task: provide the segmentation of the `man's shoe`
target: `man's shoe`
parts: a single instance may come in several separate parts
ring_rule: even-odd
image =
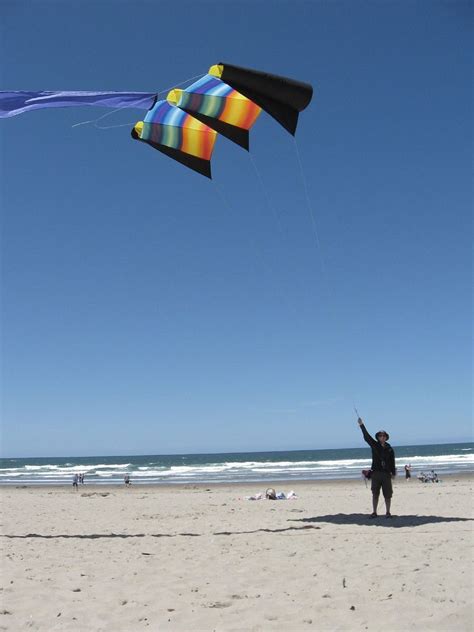
[[[374,512],[368,517],[372,519],[377,517],[377,513],[375,512]]]

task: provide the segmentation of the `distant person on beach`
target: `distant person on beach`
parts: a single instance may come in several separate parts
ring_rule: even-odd
[[[79,476],[76,472],[73,477],[73,490],[74,488],[77,492],[78,486]]]
[[[405,470],[405,477],[407,481],[409,481],[411,477],[411,465],[407,464],[406,464],[404,468]]]
[[[438,476],[434,470],[431,470],[430,473],[426,474],[422,471],[418,476],[418,478],[421,482],[426,483],[430,482],[435,483],[441,482]]]
[[[396,475],[395,460],[395,454],[392,448],[388,442],[389,436],[387,432],[383,430],[377,432],[374,439],[367,431],[361,418],[359,417],[358,422],[363,434],[364,440],[370,445],[372,452],[372,468],[371,484],[373,507],[373,512],[370,517],[373,518],[377,517],[377,510],[380,492],[380,489],[382,489],[386,507],[386,518],[391,518],[391,499],[393,494],[392,481],[392,477]]]
[[[124,482],[126,486],[130,486],[131,484],[130,480],[130,476],[127,472],[124,477]]]

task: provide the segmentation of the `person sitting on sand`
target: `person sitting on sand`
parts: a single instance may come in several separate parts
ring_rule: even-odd
[[[367,431],[361,418],[359,417],[358,422],[363,434],[364,440],[370,445],[372,452],[372,468],[371,484],[373,507],[373,512],[370,517],[373,518],[377,517],[377,511],[380,489],[382,489],[385,501],[386,509],[386,518],[390,518],[391,499],[393,494],[392,481],[392,477],[396,475],[395,460],[395,454],[393,449],[387,442],[389,436],[387,432],[383,430],[377,432],[374,439]]]

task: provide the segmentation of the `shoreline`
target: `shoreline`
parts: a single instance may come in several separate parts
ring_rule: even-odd
[[[131,479],[130,489],[161,489],[169,491],[174,490],[202,490],[206,488],[219,489],[233,487],[237,488],[256,487],[265,489],[269,487],[284,487],[289,489],[304,486],[328,486],[332,485],[341,486],[347,485],[351,486],[360,485],[365,486],[362,477],[357,478],[311,479],[275,479],[244,481],[194,482],[186,483],[182,482],[172,483],[168,482],[160,483],[154,483],[135,482]],[[469,480],[474,481],[474,472],[464,472],[444,474],[439,483],[422,483],[413,475],[409,483],[407,483],[404,475],[399,475],[393,479],[395,486],[403,484],[413,484],[431,486],[441,486],[445,482],[452,482],[456,480]],[[9,483],[0,483],[0,489],[36,489],[41,490],[68,489],[72,487],[72,482],[67,483],[54,483],[50,484],[38,483],[29,484]],[[78,491],[88,488],[96,488],[107,491],[126,487],[122,481],[113,484],[109,483],[86,482],[78,487]],[[370,484],[367,480],[367,488],[370,488]]]

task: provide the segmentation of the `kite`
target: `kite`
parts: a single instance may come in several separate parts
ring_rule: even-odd
[[[295,135],[299,115],[311,102],[313,91],[312,85],[288,78],[224,63],[211,66],[207,74],[184,89],[175,88],[169,91],[165,99],[159,99],[158,93],[134,92],[88,92],[82,91],[32,92],[20,91],[0,92],[0,118],[7,118],[33,110],[45,108],[81,106],[98,106],[118,109],[133,108],[147,111],[143,119],[135,124],[131,131],[132,138],[148,145],[202,175],[211,178],[211,158],[218,133],[249,151],[249,133],[262,111],[269,113],[290,135]]]
[[[144,120],[137,123],[132,130],[132,137],[142,141],[172,158],[207,177],[211,178],[210,161],[216,138],[217,132],[190,115],[162,100],[156,102],[148,112]]]

